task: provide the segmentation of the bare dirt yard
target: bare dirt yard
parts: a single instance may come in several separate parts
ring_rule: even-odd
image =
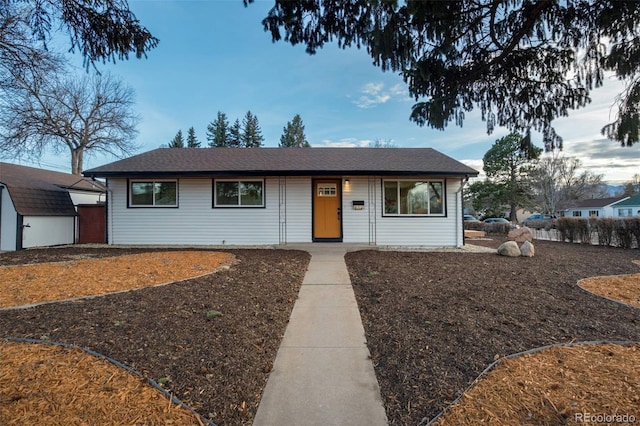
[[[132,291],[70,301],[56,302],[19,310],[0,310],[0,337],[41,339],[75,345],[98,352],[132,368],[144,376],[157,382],[206,419],[221,425],[251,424],[310,258],[306,252],[281,250],[228,250],[236,262],[228,269],[205,275],[200,251],[182,254],[184,260],[191,256],[190,274],[201,276],[161,286],[141,288]],[[118,273],[126,263],[119,256],[158,252],[152,249],[105,249],[74,247],[27,250],[0,254],[0,266],[20,265],[98,259],[114,261],[110,266],[91,273],[89,269],[75,273],[88,281],[99,272],[102,277]],[[18,394],[4,396],[0,404],[23,403],[30,391],[27,383]],[[181,269],[167,259],[165,268],[159,266],[146,279],[150,282],[160,269]],[[8,424],[13,420],[0,418],[0,424]]]
[[[415,425],[427,423],[465,392],[483,370],[501,357],[549,345],[582,341],[640,341],[640,309],[616,303],[580,288],[577,281],[587,277],[638,273],[639,251],[555,242],[535,241],[537,255],[532,258],[509,258],[491,254],[443,252],[425,252],[421,253],[364,251],[348,253],[346,259],[360,310],[389,422],[395,425]],[[506,406],[516,410],[515,417],[507,418],[501,410],[490,417],[453,417],[449,424],[477,424],[480,420],[495,424],[572,424],[580,413],[600,413],[591,408],[606,410],[601,414],[629,414],[640,420],[640,372],[638,366],[638,345],[604,352],[605,361],[597,361],[598,351],[589,359],[585,354],[577,368],[614,377],[619,387],[609,388],[608,398],[599,398],[600,405],[592,405],[584,392],[600,386],[595,376],[583,383],[577,391],[580,397],[565,405],[544,399],[554,392],[564,395],[577,373],[561,365],[559,376],[537,396],[544,403],[536,409],[518,403],[517,379],[500,376],[516,386],[502,388],[502,396],[516,396]],[[545,362],[563,363],[556,353],[552,353],[540,364],[528,363],[524,370],[534,372],[533,379],[521,383],[531,385],[531,381],[543,382]],[[502,241],[490,239],[467,242],[496,248]],[[606,362],[606,368],[588,370]]]

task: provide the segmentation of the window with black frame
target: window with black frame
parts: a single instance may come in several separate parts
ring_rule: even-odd
[[[444,181],[408,180],[383,180],[384,208],[384,216],[444,216],[445,212],[444,199]]]

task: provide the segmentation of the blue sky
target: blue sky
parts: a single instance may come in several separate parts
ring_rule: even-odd
[[[264,146],[277,146],[284,127],[296,114],[300,114],[306,127],[305,131],[311,146],[365,146],[379,139],[390,140],[398,147],[432,147],[477,169],[482,167],[481,158],[495,140],[508,132],[500,128],[488,136],[485,124],[475,112],[469,113],[462,129],[452,124],[444,131],[420,127],[408,119],[413,102],[401,78],[374,66],[366,51],[326,46],[315,55],[308,55],[302,46],[292,46],[284,42],[272,43],[270,34],[263,31],[261,22],[274,2],[259,0],[245,8],[240,0],[190,1],[146,0],[130,0],[130,7],[140,20],[161,41],[158,47],[150,51],[147,59],[132,59],[112,65],[99,65],[100,71],[107,71],[129,84],[136,91],[136,108],[142,118],[137,141],[143,152],[169,142],[180,128],[184,134],[193,126],[200,141],[206,146],[206,128],[219,111],[226,113],[231,124],[237,117],[241,120],[248,110],[258,117],[265,140]],[[590,171],[604,174],[607,181],[616,182],[628,180],[639,171],[640,145],[622,149],[617,143],[603,139],[599,132],[601,127],[608,122],[614,98],[622,86],[611,78],[603,88],[593,93],[593,102],[589,107],[557,121],[556,129],[565,139],[565,156],[578,156]],[[47,157],[42,160],[42,167],[68,170],[68,159],[61,157]],[[85,169],[116,160],[109,157],[89,157],[85,162]],[[81,74],[81,59],[73,60]]]

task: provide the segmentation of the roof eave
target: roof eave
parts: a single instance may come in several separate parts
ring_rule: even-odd
[[[465,178],[478,176],[478,171],[396,171],[390,170],[386,171],[374,170],[289,170],[285,171],[273,170],[218,171],[199,171],[177,172],[132,171],[128,172],[116,171],[89,171],[83,172],[86,177],[107,178],[173,178],[188,177],[192,178],[203,177],[255,176],[432,176],[455,177]]]

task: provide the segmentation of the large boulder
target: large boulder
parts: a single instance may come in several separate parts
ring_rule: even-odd
[[[509,232],[508,235],[509,240],[519,242],[524,242],[526,241],[531,242],[533,238],[532,232],[531,232],[530,228],[526,227],[521,227],[523,228],[514,229]]]
[[[515,241],[507,241],[499,246],[497,250],[498,254],[503,256],[516,257],[521,256],[521,251],[518,245]]]
[[[522,245],[520,249],[521,251],[521,255],[525,257],[534,257],[535,253],[535,249],[534,245],[530,242],[529,241],[525,241]]]

